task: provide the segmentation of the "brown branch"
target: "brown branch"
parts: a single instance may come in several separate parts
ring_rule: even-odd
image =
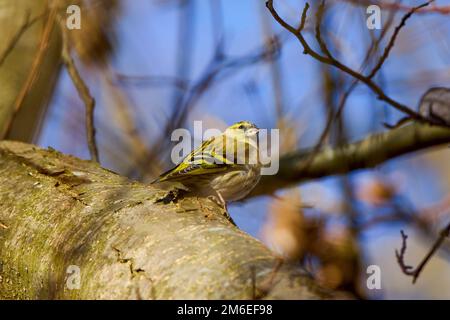
[[[371,135],[360,141],[339,146],[335,148],[327,147],[322,148],[313,158],[309,166],[305,166],[305,162],[309,161],[311,154],[315,150],[298,150],[280,157],[279,170],[276,175],[266,175],[261,177],[261,181],[251,193],[251,196],[273,193],[279,189],[288,187],[306,181],[333,175],[344,174],[355,170],[371,168],[383,163],[393,158],[426,148],[450,143],[450,129],[446,127],[433,126],[421,123],[414,123],[388,131]]]
[[[70,47],[69,40],[65,24],[61,19],[60,24],[63,39],[62,60],[77,91],[79,96],[85,105],[86,127],[87,140],[89,152],[92,160],[97,162],[99,161],[98,150],[95,137],[94,114],[95,104],[95,100],[90,93],[89,89],[77,70],[75,63],[70,53]]]
[[[400,251],[396,250],[395,253],[398,263],[401,269],[404,274],[413,277],[412,283],[415,284],[422,271],[428,262],[435,253],[440,247],[446,238],[450,237],[450,223],[441,231],[439,236],[427,254],[420,263],[415,269],[411,266],[405,264],[405,255],[407,248],[407,240],[408,236],[401,229],[402,242],[402,246]]]
[[[418,10],[427,6],[435,0],[431,0],[418,6],[414,7],[406,14],[405,14],[401,20],[400,24],[396,27],[392,36],[390,39],[388,44],[385,49],[383,54],[380,58],[378,62],[367,77],[368,79],[372,79],[381,68],[384,63],[388,57],[390,52],[394,46],[397,37],[400,31],[405,25],[407,20]]]
[[[276,21],[283,27],[294,35],[299,41],[304,49],[303,53],[309,55],[320,62],[333,66],[345,73],[362,82],[372,90],[377,95],[378,99],[382,100],[386,102],[396,109],[406,114],[413,119],[434,124],[438,124],[433,119],[429,119],[416,112],[402,103],[398,102],[390,97],[370,78],[356,71],[345,65],[336,59],[328,56],[324,56],[312,49],[299,29],[292,26],[279,16],[273,5],[273,0],[268,0],[265,5],[269,10]],[[302,21],[306,13],[308,5],[305,5],[302,16]]]
[[[113,114],[118,123],[118,128],[125,134],[128,139],[133,151],[130,155],[130,159],[135,163],[131,165],[139,169],[139,168],[143,167],[144,163],[139,163],[138,160],[147,159],[150,152],[148,149],[145,137],[141,133],[138,125],[133,113],[134,104],[128,93],[117,85],[114,80],[116,76],[110,67],[104,69],[105,75],[105,82],[106,89],[111,98],[111,103],[107,104],[114,108]]]
[[[330,131],[335,119],[339,119],[343,112],[348,98],[356,87],[359,81],[358,79],[354,79],[350,86],[344,93],[341,97],[339,104],[337,108],[336,112],[330,112],[326,124],[318,141],[315,146],[314,151],[311,155],[311,160],[323,145]],[[390,14],[384,26],[383,25],[383,30],[377,40],[373,42],[371,46],[366,53],[364,60],[360,69],[362,73],[367,65],[371,56],[372,52],[374,52],[384,37],[392,22],[393,22],[394,14]],[[322,15],[318,20],[317,24],[321,24]],[[302,16],[302,20],[306,19]],[[318,38],[320,39],[320,35]]]

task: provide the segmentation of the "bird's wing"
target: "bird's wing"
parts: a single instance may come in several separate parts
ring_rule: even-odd
[[[194,150],[187,156],[183,160],[183,161],[173,168],[165,172],[156,180],[153,182],[159,182],[171,180],[183,180],[193,176],[212,174],[225,171],[235,164],[225,158],[221,149],[220,153],[215,153],[216,145],[219,141],[218,138],[222,139],[222,136],[218,136],[205,141],[204,141],[200,147]]]

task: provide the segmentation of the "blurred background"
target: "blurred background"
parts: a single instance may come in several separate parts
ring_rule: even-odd
[[[82,6],[81,30],[72,33],[71,42],[77,68],[96,101],[95,124],[101,165],[133,179],[148,182],[173,165],[170,160],[171,146],[170,133],[179,126],[192,130],[193,121],[203,120],[203,128],[225,128],[238,120],[250,120],[262,128],[280,128],[281,153],[314,146],[323,132],[329,113],[336,109],[353,82],[352,78],[303,54],[301,46],[294,36],[279,26],[265,6],[265,0],[113,0],[74,1]],[[441,249],[430,261],[415,285],[401,272],[394,252],[401,247],[401,228],[408,234],[407,263],[416,266],[432,245],[439,231],[450,220],[450,149],[446,146],[407,155],[385,163],[377,168],[307,182],[287,190],[279,190],[276,195],[255,197],[229,206],[230,213],[240,228],[258,238],[284,257],[302,265],[325,286],[350,291],[362,298],[379,299],[450,299],[450,241],[446,239]],[[374,79],[390,96],[415,109],[423,93],[432,86],[450,87],[450,1],[437,1],[412,16],[401,30],[390,56]],[[356,70],[369,70],[376,62],[400,21],[410,8],[425,1],[371,1],[331,0],[326,2],[321,34],[336,58]],[[86,141],[85,108],[65,68],[61,68],[47,99],[48,109],[40,115],[40,122],[30,139],[42,147],[50,146],[62,152],[89,159],[89,152]],[[346,141],[357,141],[373,133],[386,130],[382,123],[395,124],[403,115],[381,101],[364,85],[358,84],[348,95],[342,117],[335,121],[324,144],[334,145]],[[275,0],[274,5],[280,15],[294,26],[298,24],[305,2],[298,0]],[[381,29],[369,30],[366,25],[368,4],[378,4],[381,8]],[[312,1],[304,34],[313,47],[317,48],[314,36],[315,14],[319,1]],[[381,270],[381,289],[368,290],[366,286],[368,265],[378,265]],[[26,126],[23,121],[15,130],[19,136]]]

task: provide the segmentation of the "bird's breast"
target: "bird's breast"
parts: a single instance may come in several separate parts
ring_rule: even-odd
[[[223,175],[217,177],[211,181],[211,187],[222,195],[223,198],[227,201],[236,201],[245,197],[255,186],[258,182],[260,178],[260,169],[259,167],[247,165],[241,170],[232,171]]]

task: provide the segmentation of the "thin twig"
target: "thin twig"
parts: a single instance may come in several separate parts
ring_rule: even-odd
[[[388,57],[390,52],[394,46],[397,37],[400,31],[405,25],[407,20],[418,10],[427,6],[431,3],[435,1],[433,0],[432,0],[415,7],[414,7],[406,14],[405,14],[401,20],[400,24],[396,27],[392,36],[388,44],[385,49],[383,54],[380,58],[378,62],[367,77],[369,79],[373,78],[380,69]]]
[[[325,0],[322,0],[322,1],[318,8],[316,15],[316,22],[315,29],[316,39],[321,49],[325,54],[327,56],[331,59],[334,59],[329,50],[325,42],[322,38],[321,33],[321,23],[323,19],[323,15],[325,10]]]
[[[252,266],[250,267],[251,275],[252,293],[252,299],[255,300],[259,297],[257,295],[256,278],[256,271],[254,266]]]
[[[366,0],[344,0],[348,3],[356,5],[360,5],[366,7],[370,5],[376,5],[383,9],[394,11],[409,11],[413,8],[411,6],[405,5],[398,3],[386,2],[382,1]],[[438,6],[434,5],[418,12],[419,14],[436,13],[446,15],[450,14],[450,5],[442,6]],[[336,2],[342,2],[343,0],[337,0],[333,0]]]
[[[274,281],[280,269],[284,263],[284,261],[281,257],[277,257],[276,262],[274,267],[269,274],[268,278],[264,279],[263,283],[261,283],[259,287],[256,284],[256,271],[254,267],[251,267],[251,273],[253,300],[260,300],[267,296],[273,288],[275,284]]]
[[[0,227],[6,229],[10,228],[9,227],[0,221]]]
[[[345,65],[336,59],[328,56],[324,56],[312,49],[302,34],[302,33],[292,26],[279,16],[273,5],[273,0],[269,0],[265,3],[267,7],[276,21],[283,27],[294,35],[299,41],[304,49],[303,53],[309,55],[320,62],[333,66],[364,83],[377,95],[378,99],[382,100],[386,102],[396,109],[410,116],[412,119],[433,124],[438,124],[432,119],[428,119],[405,105],[391,98],[374,82],[369,78]],[[306,14],[307,6],[306,4],[303,11],[302,20]]]
[[[422,271],[428,262],[435,253],[440,247],[446,238],[450,237],[450,223],[441,231],[439,236],[427,254],[423,259],[419,265],[415,269],[411,266],[405,264],[405,255],[407,247],[407,240],[408,236],[401,230],[402,241],[402,245],[400,251],[396,250],[395,252],[398,263],[402,271],[406,275],[414,277],[412,281],[414,285],[415,284]]]
[[[70,48],[68,36],[65,24],[60,20],[60,25],[63,38],[62,59],[66,67],[72,81],[77,91],[79,96],[85,104],[86,126],[86,130],[88,147],[91,158],[94,161],[99,162],[98,150],[95,137],[94,114],[95,104],[95,100],[90,93],[89,89],[77,70],[75,63],[70,53]]]

